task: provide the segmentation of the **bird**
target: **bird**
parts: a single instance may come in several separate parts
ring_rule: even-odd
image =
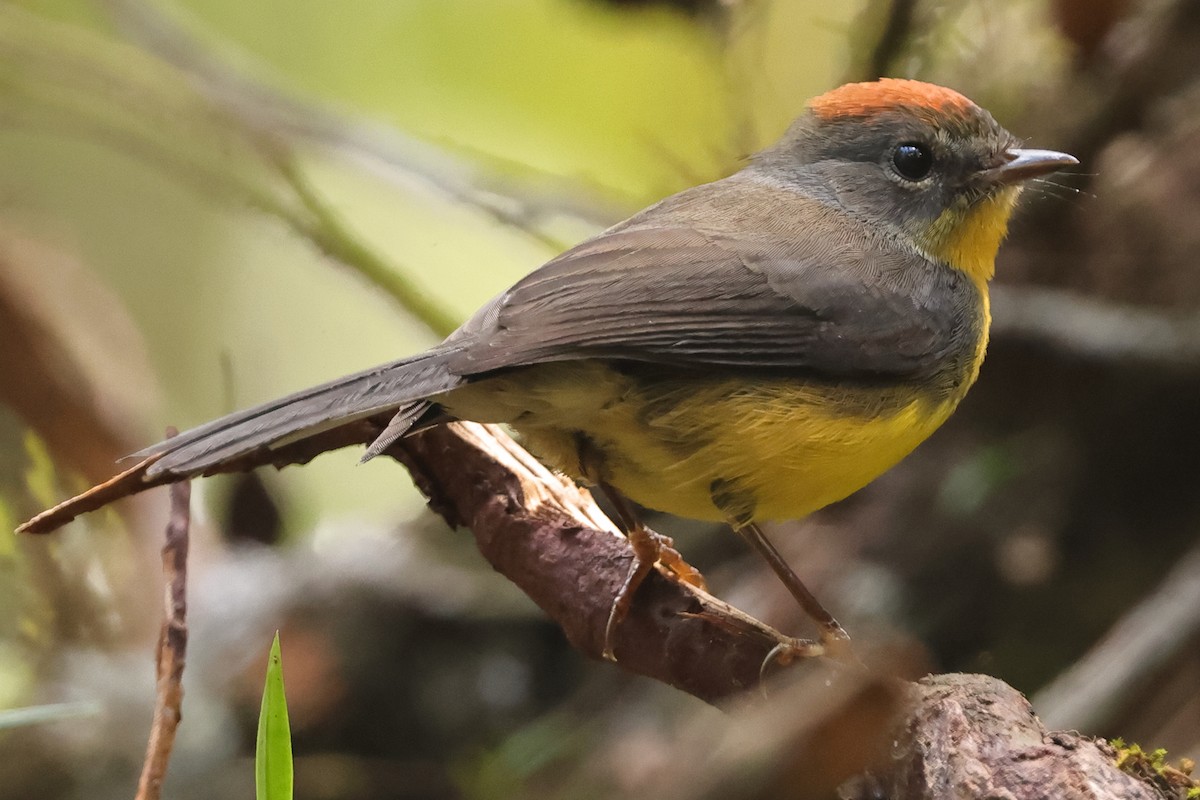
[[[375,457],[404,435],[454,419],[506,424],[543,463],[609,495],[637,557],[609,618],[605,655],[642,579],[656,562],[669,565],[681,581],[700,582],[667,539],[645,528],[635,505],[689,518],[725,522],[754,546],[821,630],[818,652],[836,653],[850,640],[844,629],[809,591],[762,531],[761,522],[798,519],[848,496],[899,462],[947,420],[976,380],[986,351],[990,321],[989,286],[999,248],[1025,182],[1079,163],[1065,152],[1027,148],[988,112],[954,89],[909,79],[888,78],[840,86],[812,99],[778,142],[749,158],[743,168],[728,177],[679,192],[560,254],[493,299],[436,347],[212,421],[134,454],[150,461],[145,481],[198,476],[252,452],[288,445],[355,420],[392,415],[363,458]]]

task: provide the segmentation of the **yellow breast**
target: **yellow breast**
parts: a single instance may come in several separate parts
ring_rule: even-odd
[[[697,519],[725,520],[730,514],[713,503],[714,486],[734,492],[755,520],[796,519],[854,492],[902,459],[946,420],[973,379],[984,349],[981,341],[975,366],[952,396],[935,398],[915,388],[814,387],[793,379],[712,377],[635,379],[596,360],[531,366],[509,377],[491,379],[459,389],[441,401],[453,414],[474,420],[510,423],[534,453],[552,466],[578,478],[602,478],[643,506]],[[587,475],[587,465],[579,463],[581,441],[600,457],[602,475]]]
[[[719,520],[738,513],[758,520],[795,519],[850,495],[898,462],[943,423],[955,406],[949,401],[931,405],[916,396],[898,405],[875,393],[847,390],[833,394],[779,381],[740,385],[727,381],[692,386],[680,403],[646,423],[632,407],[612,417],[594,433],[607,456],[611,483],[641,504],[688,517]],[[715,488],[733,496],[728,507],[718,508],[713,498]]]

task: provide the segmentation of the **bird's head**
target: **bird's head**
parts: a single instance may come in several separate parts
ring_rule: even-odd
[[[848,84],[811,100],[806,110],[780,142],[757,157],[756,162],[776,179],[786,180],[907,241],[931,257],[960,270],[981,284],[992,277],[995,257],[1024,181],[1078,163],[1072,156],[1057,152],[1021,148],[1020,141],[999,125],[989,113],[959,93],[943,87],[912,80],[884,79],[873,82]]]

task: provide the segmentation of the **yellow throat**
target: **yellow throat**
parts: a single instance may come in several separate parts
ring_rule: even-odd
[[[1009,186],[964,211],[956,205],[944,210],[923,235],[917,237],[918,244],[931,256],[965,273],[983,290],[994,274],[995,259],[1000,245],[1007,233],[1008,225],[1020,192],[1020,186]]]

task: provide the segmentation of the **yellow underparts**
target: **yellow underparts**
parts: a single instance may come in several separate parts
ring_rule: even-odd
[[[947,419],[969,383],[948,398],[933,399],[912,388],[885,390],[857,387],[817,388],[786,379],[668,378],[640,381],[593,360],[536,366],[458,389],[439,400],[451,413],[464,418],[510,424],[535,454],[557,469],[583,480],[604,480],[644,506],[692,518],[712,520],[746,517],[762,520],[798,518],[854,492],[898,462]]]

